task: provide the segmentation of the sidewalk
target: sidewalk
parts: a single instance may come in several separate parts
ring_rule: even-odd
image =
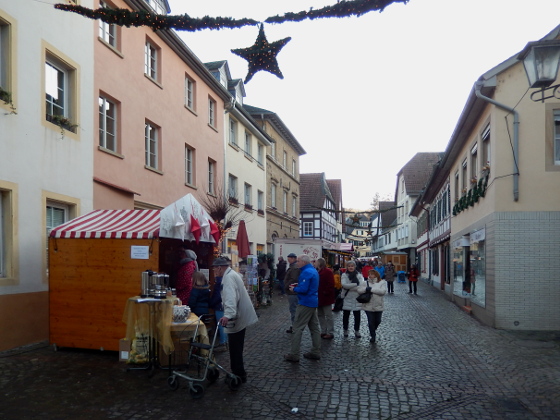
[[[167,384],[167,372],[159,369],[151,378],[143,371],[126,371],[126,365],[118,360],[118,353],[62,348],[55,352],[51,345],[33,346],[0,353],[0,418],[8,420],[35,419],[55,420],[138,419],[416,419],[560,419],[560,334],[525,332],[513,333],[494,330],[484,326],[450,302],[436,289],[419,281],[419,296],[407,295],[407,285],[395,283],[395,294],[385,296],[385,310],[376,345],[369,344],[366,317],[362,314],[361,339],[342,337],[342,313],[335,315],[337,335],[334,340],[323,340],[322,357],[318,362],[302,358],[299,364],[284,362],[283,355],[289,351],[290,335],[284,332],[289,325],[288,300],[275,294],[273,305],[259,309],[260,322],[247,331],[245,354],[248,382],[235,392],[230,391],[221,379],[207,387],[201,400],[191,400],[185,381],[175,392]],[[302,353],[310,348],[310,337],[306,330],[302,343]],[[218,355],[220,363],[229,368],[227,352]]]

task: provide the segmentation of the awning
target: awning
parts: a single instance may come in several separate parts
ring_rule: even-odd
[[[56,238],[88,238],[111,239],[150,239],[159,236],[160,216],[160,210],[97,210],[75,219],[57,227],[51,231],[50,236]]]

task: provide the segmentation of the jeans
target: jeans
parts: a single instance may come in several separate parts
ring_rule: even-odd
[[[299,356],[303,331],[307,325],[311,334],[312,344],[312,348],[310,352],[315,355],[320,355],[321,341],[318,316],[317,315],[317,308],[313,308],[301,305],[297,305],[295,322],[293,326],[293,330],[290,353],[298,357]]]
[[[321,333],[326,334],[333,334],[334,330],[334,321],[332,309],[332,305],[327,305],[323,306],[319,306],[317,309]]]
[[[219,319],[223,317],[225,312],[221,311],[217,311],[217,309],[215,312],[216,322],[218,326],[219,336],[219,343],[217,344],[224,344],[228,342],[228,333],[227,335],[223,326],[219,325]]]
[[[409,281],[409,293],[412,293],[414,290],[414,294],[418,293],[417,292],[417,281]]]
[[[388,281],[387,283],[388,293],[394,293],[394,281]]]
[[[291,324],[293,327],[295,321],[296,309],[298,305],[298,296],[296,295],[288,295],[289,307],[289,309],[291,317]]]
[[[352,311],[353,312],[354,320],[354,330],[359,332],[360,326],[361,310],[356,310],[358,311]],[[351,311],[350,310],[343,310],[343,328],[344,330],[348,330],[349,323],[349,319]]]
[[[241,378],[247,377],[244,367],[243,353],[244,347],[244,343],[246,328],[240,331],[235,333],[229,333],[228,336],[229,348],[230,362],[231,372]]]
[[[367,318],[368,322],[368,326],[371,338],[375,340],[376,335],[376,331],[381,322],[382,318],[382,311],[372,312],[374,311],[365,311]]]

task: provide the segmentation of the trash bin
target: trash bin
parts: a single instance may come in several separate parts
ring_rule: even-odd
[[[398,283],[406,283],[406,280],[405,275],[406,275],[405,271],[400,271],[397,273],[398,277]]]

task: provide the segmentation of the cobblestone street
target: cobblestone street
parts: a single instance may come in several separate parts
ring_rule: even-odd
[[[369,342],[366,318],[362,313],[361,339],[342,337],[342,313],[335,314],[337,335],[334,340],[322,340],[322,358],[318,361],[301,358],[300,364],[287,363],[282,356],[289,351],[290,335],[285,333],[289,319],[287,299],[274,295],[274,304],[258,310],[261,322],[247,331],[245,353],[248,381],[236,392],[230,391],[222,379],[208,386],[204,398],[192,400],[185,380],[175,392],[167,384],[167,370],[158,370],[151,378],[146,371],[126,371],[126,365],[118,360],[118,353],[71,349],[53,350],[53,346],[36,346],[0,353],[0,419],[92,420],[97,419],[455,419],[560,419],[560,333],[510,333],[485,327],[446,299],[442,293],[420,281],[418,296],[408,295],[406,285],[395,283],[395,294],[385,297],[385,310],[376,345]],[[310,349],[310,337],[306,330],[302,345],[303,353]],[[229,367],[227,352],[217,355],[224,366]]]

